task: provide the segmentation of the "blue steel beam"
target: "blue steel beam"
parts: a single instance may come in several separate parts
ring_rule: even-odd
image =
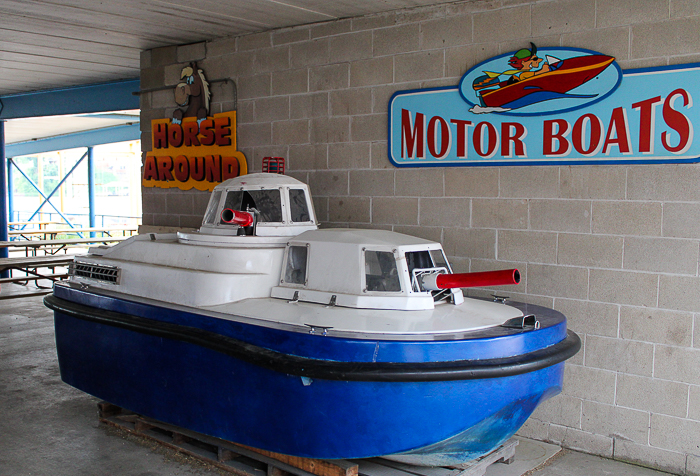
[[[89,228],[95,228],[95,173],[94,164],[93,147],[88,147],[87,153],[88,185],[89,216]],[[90,237],[94,238],[96,234],[94,232],[90,232]]]
[[[5,172],[7,162],[5,152],[5,142],[4,121],[0,120],[0,193],[0,241],[8,241],[8,219],[6,207],[7,206],[6,195],[7,186]],[[3,247],[0,251],[0,257],[7,258],[8,256],[8,249]],[[0,271],[0,277],[6,278],[10,276],[9,270]]]
[[[0,96],[0,119],[9,119],[74,114],[127,110],[140,108],[138,95],[133,94],[140,90],[140,79],[129,80],[89,85]]]
[[[140,126],[137,120],[136,123],[128,125],[122,125],[62,135],[52,137],[48,138],[10,144],[6,146],[6,153],[8,157],[15,157],[53,151],[84,147],[89,147],[104,144],[136,140],[140,140]]]

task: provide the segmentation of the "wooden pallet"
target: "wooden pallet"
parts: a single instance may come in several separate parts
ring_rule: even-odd
[[[466,464],[452,467],[420,467],[395,462],[380,458],[356,460],[321,460],[288,456],[242,445],[174,426],[138,415],[106,402],[99,402],[98,409],[100,422],[119,428],[133,434],[156,442],[164,446],[186,454],[238,476],[285,476],[289,474],[299,476],[483,476],[490,465],[497,462],[511,463],[514,458],[517,440],[512,439],[488,455]]]

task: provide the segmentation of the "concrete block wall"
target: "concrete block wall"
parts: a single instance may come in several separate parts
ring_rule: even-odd
[[[184,63],[195,59],[211,79],[233,78],[237,86],[237,97],[221,82],[213,92],[212,113],[237,107],[239,115],[238,145],[248,158],[251,171],[260,171],[262,156],[286,156],[289,174],[311,184],[317,214],[324,225],[383,228],[441,241],[457,271],[475,271],[516,266],[524,277],[520,285],[497,290],[519,300],[551,306],[565,313],[584,342],[583,350],[567,364],[564,393],[543,404],[521,430],[521,434],[579,450],[690,475],[700,473],[700,165],[506,167],[395,169],[387,159],[387,107],[390,96],[399,90],[456,84],[463,73],[477,62],[528,45],[582,47],[614,55],[623,69],[700,61],[700,3],[694,0],[577,0],[521,1],[494,0],[465,2],[342,20],[144,52],[142,59],[142,89],[173,86]],[[174,190],[143,189],[144,225],[197,228],[209,194]],[[173,107],[171,90],[142,94],[142,125],[147,133],[150,119],[170,116]],[[150,137],[144,137],[144,152],[150,148]],[[490,294],[490,290],[471,291],[474,295]]]

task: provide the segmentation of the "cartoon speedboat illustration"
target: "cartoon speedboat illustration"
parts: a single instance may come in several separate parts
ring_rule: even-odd
[[[148,417],[249,446],[294,456],[329,459],[382,456],[410,464],[435,465],[461,464],[494,450],[518,430],[539,403],[561,391],[565,360],[577,352],[581,344],[561,313],[540,306],[463,297],[461,286],[491,287],[519,281],[517,270],[454,274],[440,243],[382,230],[318,229],[308,186],[288,176],[254,173],[226,181],[215,188],[198,232],[138,235],[111,247],[92,247],[86,255],[76,257],[68,281],[57,284],[44,303],[54,311],[57,349],[62,380],[82,391]]]
[[[477,94],[482,106],[509,109],[516,109],[543,101],[565,97],[594,97],[589,95],[566,94],[597,76],[612,64],[615,58],[600,54],[571,57],[561,60],[549,55],[543,69],[520,78],[513,74],[508,80],[500,80],[501,73],[488,73],[475,79],[472,86]],[[534,53],[532,57],[541,61]],[[536,47],[532,45],[535,52]]]

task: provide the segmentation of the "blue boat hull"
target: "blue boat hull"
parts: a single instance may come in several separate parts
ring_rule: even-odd
[[[513,351],[530,352],[568,340],[564,317],[545,319],[547,325],[538,331],[516,332],[457,341],[382,341],[316,336],[257,326],[84,292],[67,286],[56,286],[54,301],[46,300],[55,313],[56,342],[62,380],[76,388],[137,413],[206,434],[274,452],[312,458],[360,458],[390,455],[403,462],[434,465],[457,464],[488,453],[515,433],[541,401],[561,391],[564,361],[530,371],[486,378],[447,378],[424,379],[420,374],[395,377],[396,361],[434,370],[436,360],[472,351],[474,360],[493,353],[492,359],[517,358]],[[238,342],[263,348],[262,361],[243,358],[232,352],[148,328],[139,331],[128,323],[133,321],[194,329],[232,339]],[[296,370],[290,367],[276,368],[271,363],[276,354],[320,363],[329,369]],[[125,324],[89,319],[85,315],[103,312],[132,319]],[[353,364],[341,374],[322,373],[348,360]],[[380,365],[379,370],[359,377],[351,371]],[[55,303],[72,303],[71,310]]]

